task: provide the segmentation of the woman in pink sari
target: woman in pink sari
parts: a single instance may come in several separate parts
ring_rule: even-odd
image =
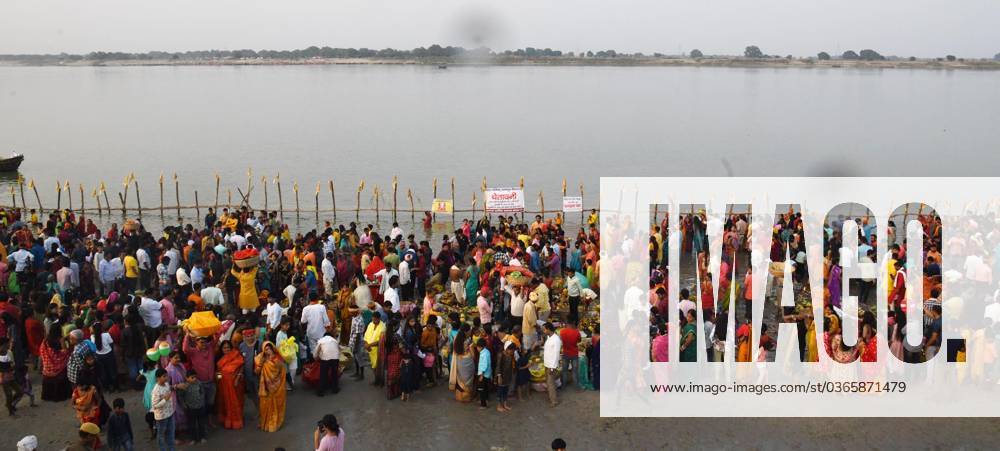
[[[657,362],[669,362],[669,337],[667,324],[661,323],[658,327],[658,335],[652,340],[652,361]]]

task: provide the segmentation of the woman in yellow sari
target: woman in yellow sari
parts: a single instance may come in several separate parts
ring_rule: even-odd
[[[281,428],[284,421],[286,405],[286,367],[283,359],[272,342],[266,340],[262,347],[262,352],[255,357],[255,372],[259,377],[259,429],[268,432],[274,432]]]

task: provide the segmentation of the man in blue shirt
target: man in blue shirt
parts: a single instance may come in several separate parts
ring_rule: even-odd
[[[492,377],[492,361],[491,354],[487,346],[485,339],[481,338],[476,343],[476,347],[479,353],[479,358],[477,374],[477,390],[479,394],[481,404],[480,409],[487,409],[487,400],[489,392],[489,383]]]

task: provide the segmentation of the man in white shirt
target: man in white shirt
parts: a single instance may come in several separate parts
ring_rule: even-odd
[[[389,280],[389,287],[384,294],[384,301],[391,303],[391,312],[396,313],[400,312],[401,302],[398,292],[399,280],[398,276],[392,276]]]
[[[326,328],[330,325],[330,321],[326,311],[326,306],[321,303],[319,297],[314,294],[311,303],[303,309],[301,314],[300,323],[306,326],[307,350],[314,351],[320,338],[326,333]]]
[[[150,272],[152,268],[150,256],[144,248],[141,247],[136,250],[136,255],[135,255],[140,273],[138,283],[138,289],[144,289],[150,287],[149,281],[150,279]]]
[[[313,353],[314,358],[320,362],[320,386],[317,393],[321,398],[328,389],[333,393],[338,393],[339,389],[338,372],[340,355],[339,342],[330,333],[326,333],[323,337],[318,340],[316,347]]]
[[[10,254],[8,258],[9,261],[14,263],[15,272],[21,273],[30,267],[33,262],[33,255],[27,250],[21,247],[18,250]]]
[[[562,348],[561,338],[556,334],[554,325],[550,323],[544,323],[543,330],[547,337],[543,350],[543,359],[546,370],[546,386],[550,403],[550,407],[555,407],[558,403],[556,392],[556,381],[559,377],[560,361],[560,355]]]
[[[413,253],[405,253],[403,258],[399,265],[399,281],[402,293],[401,300],[412,301],[413,299],[413,288],[410,284],[411,280],[410,263],[413,257]]]
[[[336,275],[335,267],[333,263],[333,253],[326,253],[321,265],[323,284],[328,297],[332,298],[335,293],[334,289],[335,273]]]
[[[200,295],[204,303],[208,306],[223,305],[225,301],[224,300],[223,291],[217,286],[207,286],[200,291]]]
[[[267,306],[265,310],[267,326],[269,332],[275,331],[279,328],[282,317],[285,311],[278,302],[276,298],[269,297]]]
[[[168,277],[174,278],[178,268],[181,260],[181,256],[179,251],[176,247],[172,247],[164,253],[164,256],[170,258],[166,268]]]
[[[390,233],[389,236],[391,240],[395,240],[403,235],[403,230],[400,228],[398,223],[394,222]]]
[[[139,309],[139,313],[147,327],[154,330],[158,331],[162,324],[162,316],[161,312],[162,306],[160,302],[151,298],[147,297],[144,294],[140,302]]]

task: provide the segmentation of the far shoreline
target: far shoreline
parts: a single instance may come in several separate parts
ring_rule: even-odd
[[[740,68],[869,69],[954,70],[992,71],[1000,70],[1000,61],[983,59],[947,61],[929,60],[884,60],[876,61],[854,60],[832,60],[772,58],[757,59],[734,57],[683,58],[679,57],[630,57],[609,58],[553,57],[525,58],[521,57],[499,57],[484,59],[430,58],[413,59],[393,58],[319,58],[297,59],[262,58],[232,59],[205,59],[79,60],[66,61],[56,59],[43,61],[18,59],[14,57],[0,58],[0,67],[146,67],[169,66],[274,66],[344,65],[436,66],[443,69],[448,67],[479,66],[566,67],[717,67]]]

